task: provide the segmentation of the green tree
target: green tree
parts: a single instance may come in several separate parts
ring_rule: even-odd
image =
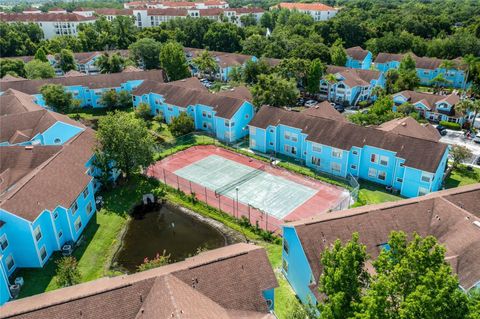
[[[22,60],[18,59],[0,59],[0,78],[4,77],[6,74],[10,74],[16,76],[24,77],[26,76],[25,69],[25,64]]]
[[[111,178],[113,172],[112,167],[110,160],[106,154],[99,149],[96,149],[94,155],[93,159],[92,164],[96,169],[96,173],[95,178],[100,182],[101,186],[105,189],[109,189],[112,181]]]
[[[331,58],[331,60],[334,65],[341,66],[345,66],[347,59],[347,54],[341,42],[342,41],[336,41],[333,45],[330,50]]]
[[[413,90],[418,86],[420,81],[418,77],[416,72],[415,61],[410,54],[406,54],[402,59],[399,68],[398,74],[398,78],[395,84],[396,91],[409,90]]]
[[[351,115],[347,118],[353,123],[364,126],[375,125],[379,125],[386,122],[396,118],[402,117],[405,115],[397,112],[393,112],[394,102],[390,96],[383,96],[376,100],[375,102],[366,113],[360,112]]]
[[[269,105],[279,107],[296,105],[295,104],[299,94],[295,80],[292,79],[288,80],[275,73],[267,75],[263,74],[258,76],[258,82],[252,87],[253,103],[258,108],[264,105]]]
[[[325,65],[318,59],[314,60],[313,60],[307,73],[307,91],[312,94],[315,94],[319,92],[320,79],[321,79],[326,69]]]
[[[133,106],[132,98],[131,94],[127,91],[123,91],[117,92],[114,89],[106,91],[101,95],[100,104],[108,110],[123,109],[127,109]]]
[[[34,59],[25,64],[25,73],[28,79],[42,79],[51,78],[55,77],[55,71],[53,67],[51,66],[49,62],[44,62],[37,60]]]
[[[188,66],[187,62],[183,48],[179,43],[171,41],[163,45],[160,51],[160,65],[165,72],[169,81],[174,81],[186,78],[191,75]]]
[[[344,245],[337,239],[332,247],[325,250],[321,256],[321,262],[323,266],[323,272],[319,280],[319,292],[327,297],[318,305],[322,319],[339,319],[350,318],[353,316],[356,304],[360,302],[363,290],[367,285],[369,277],[365,269],[365,263],[368,257],[365,245],[359,244],[359,237],[358,233],[354,233],[351,240]]]
[[[66,49],[62,49],[59,54],[56,55],[57,64],[61,70],[65,73],[71,70],[75,70],[76,68],[76,62],[73,54],[71,50]]]
[[[253,34],[242,41],[243,54],[252,55],[257,57],[261,57],[263,54],[268,43],[268,42],[267,38],[261,35],[257,34]]]
[[[473,117],[471,125],[471,127],[475,127],[475,121],[477,116],[480,112],[480,100],[474,100],[464,99],[455,105],[455,111],[459,113],[460,114],[464,114],[473,113]]]
[[[48,62],[47,55],[46,51],[45,51],[44,47],[40,47],[36,52],[34,58],[34,59],[39,60],[43,62]]]
[[[95,64],[99,69],[101,73],[117,73],[122,72],[125,66],[126,61],[125,60],[119,53],[115,53],[111,55],[107,52],[104,52],[95,62]]]
[[[242,69],[242,73],[244,82],[251,84],[257,83],[257,79],[260,74],[268,74],[271,72],[271,68],[267,62],[265,61],[267,60],[260,58],[262,59],[260,59],[256,61],[252,60],[248,60],[245,64]]]
[[[209,50],[229,52],[234,52],[241,50],[240,40],[241,41],[243,33],[242,29],[231,23],[212,23],[204,37],[204,44]]]
[[[308,72],[310,68],[310,61],[305,59],[293,58],[282,59],[282,61],[275,68],[276,73],[287,79],[294,79],[297,84],[302,87],[305,85]]]
[[[469,158],[471,158],[473,154],[470,150],[470,149],[465,146],[459,145],[452,145],[452,146],[450,150],[450,154],[453,160],[453,168],[458,168],[460,164]]]
[[[173,136],[181,136],[187,134],[191,132],[195,129],[194,127],[194,123],[193,118],[189,116],[186,112],[181,112],[180,115],[172,119],[171,123],[168,125],[169,129]]]
[[[332,85],[336,84],[338,81],[337,76],[336,78],[335,74],[329,73],[325,75],[324,74],[323,80],[327,82],[327,90],[328,94],[327,98],[330,102],[332,98],[332,97],[330,94]]]
[[[442,73],[439,73],[435,78],[431,80],[431,83],[434,88],[434,93],[437,93],[441,91],[446,85],[447,87],[450,82],[451,84],[451,81],[446,79]]]
[[[469,310],[469,314],[466,319],[480,319],[480,288],[475,288],[471,289],[468,295],[469,305],[468,303]]]
[[[161,44],[150,38],[144,38],[138,40],[134,43],[130,45],[129,50],[133,60],[143,63],[145,69],[158,69],[160,66],[160,61],[159,57],[161,48]]]
[[[135,41],[136,35],[138,29],[135,26],[134,22],[134,18],[129,16],[117,16],[112,23],[112,30],[116,40],[117,48],[122,49],[126,49]]]
[[[66,91],[62,85],[58,84],[47,84],[42,86],[40,91],[45,101],[45,103],[55,111],[61,113],[67,113],[72,109],[78,106],[79,101],[74,99],[72,93]]]
[[[57,285],[61,287],[65,287],[72,286],[79,283],[81,278],[80,270],[79,272],[78,268],[78,264],[76,258],[72,256],[66,256],[56,261],[57,266],[56,271],[56,279]]]
[[[257,21],[254,15],[253,14],[249,14],[247,15],[243,15],[240,17],[240,21],[243,27],[253,26],[257,25]]]
[[[165,250],[164,250],[162,254],[157,254],[155,258],[151,259],[150,260],[147,256],[144,260],[142,264],[137,267],[137,269],[139,272],[155,268],[169,264],[171,261],[170,254],[167,254]]]
[[[136,117],[134,113],[128,113],[117,110],[100,119],[98,125],[97,138],[101,149],[106,155],[109,161],[114,164],[117,169],[124,173],[127,179],[135,172],[142,167],[146,167],[153,162],[153,147],[154,141],[148,130],[145,121]]]
[[[450,265],[445,261],[445,248],[439,244],[433,236],[422,237],[417,234],[413,234],[413,239],[408,242],[406,233],[400,232],[392,232],[386,248],[382,249],[379,256],[373,263],[375,272],[358,308],[356,319],[379,318],[397,319],[404,318],[431,318],[448,319],[465,318],[468,312],[467,298],[465,293],[460,290],[457,277],[453,275]]]
[[[206,73],[207,74],[212,77],[213,73],[217,72],[219,67],[215,59],[211,53],[207,50],[205,50],[200,53],[200,55],[195,58],[192,59],[192,63],[197,67],[200,72],[200,73],[203,77]]]
[[[152,118],[151,109],[148,103],[142,102],[138,104],[135,109],[135,113],[138,117],[143,119],[145,120],[149,120]]]

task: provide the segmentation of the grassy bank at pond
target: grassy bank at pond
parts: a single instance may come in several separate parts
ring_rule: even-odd
[[[452,188],[469,185],[471,184],[480,183],[480,168],[472,167],[471,171],[464,165],[460,165],[456,170],[455,168],[445,181],[445,188]]]

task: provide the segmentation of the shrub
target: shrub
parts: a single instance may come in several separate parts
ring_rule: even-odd
[[[56,279],[58,286],[62,287],[66,287],[74,285],[80,282],[81,275],[77,267],[78,265],[76,258],[72,256],[67,256],[62,258],[56,262],[57,266],[56,273],[57,279]]]
[[[440,121],[440,123],[439,124],[449,129],[456,130],[461,130],[461,125],[457,123],[454,123],[446,121]]]
[[[155,268],[169,264],[171,262],[170,258],[170,254],[166,254],[166,253],[165,249],[161,255],[157,253],[156,257],[155,258],[150,260],[148,257],[145,258],[143,263],[137,267],[138,271],[143,271]]]

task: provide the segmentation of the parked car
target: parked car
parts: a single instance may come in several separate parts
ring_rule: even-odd
[[[308,100],[305,102],[305,106],[308,107],[312,107],[316,105],[317,103],[317,101],[313,100]]]
[[[478,135],[473,138],[473,142],[480,144],[480,134]]]
[[[476,165],[479,165],[480,167],[480,157],[478,157],[476,161]]]
[[[334,109],[335,107],[335,111],[336,109],[339,113],[343,113],[345,111],[345,107],[342,105],[335,105]]]
[[[298,98],[297,101],[297,106],[304,106],[305,104],[305,99],[303,98]]]
[[[436,128],[440,134],[441,136],[445,136],[447,133],[447,131],[445,127],[441,125],[437,125]]]

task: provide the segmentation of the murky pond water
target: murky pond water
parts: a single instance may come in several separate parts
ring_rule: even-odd
[[[169,205],[164,205],[157,211],[148,213],[141,219],[132,219],[129,224],[123,239],[122,246],[115,256],[114,263],[117,266],[129,272],[135,272],[138,266],[143,263],[145,257],[151,259],[165,250],[171,256],[171,261],[180,261],[190,256],[195,255],[198,249],[212,249],[225,246],[226,242],[224,235],[218,230],[207,223],[203,222],[173,206]]]

